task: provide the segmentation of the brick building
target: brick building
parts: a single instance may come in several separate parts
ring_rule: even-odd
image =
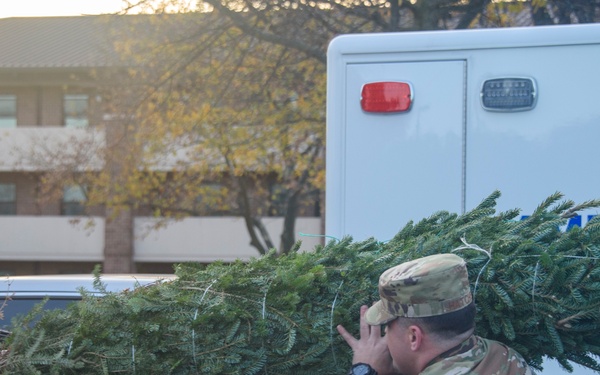
[[[216,260],[246,259],[259,254],[249,244],[249,238],[242,218],[233,216],[192,217],[171,224],[160,230],[148,230],[157,219],[130,212],[122,212],[114,221],[100,206],[84,212],[82,201],[85,197],[77,186],[65,186],[61,196],[52,201],[40,201],[40,179],[43,173],[50,172],[58,150],[68,155],[70,140],[81,140],[96,134],[90,142],[102,142],[106,136],[103,131],[112,114],[103,112],[100,85],[111,85],[108,81],[97,79],[99,71],[116,71],[120,68],[106,41],[110,23],[101,22],[102,16],[83,16],[79,17],[17,18],[0,19],[0,274],[36,274],[90,272],[95,264],[102,263],[106,272],[171,272],[173,263],[185,261],[210,262]],[[322,226],[317,211],[297,219],[297,231],[318,234]],[[264,219],[272,238],[278,238],[282,225],[282,218],[274,216]],[[320,241],[312,238],[303,238],[303,249],[310,249]],[[86,158],[86,168],[95,167],[94,156]],[[44,155],[44,162],[34,160],[34,155]]]

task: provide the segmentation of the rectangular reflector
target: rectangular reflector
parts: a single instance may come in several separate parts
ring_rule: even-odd
[[[482,105],[484,109],[492,111],[523,111],[532,109],[535,105],[536,99],[536,88],[535,81],[530,78],[499,78],[485,81],[481,90],[481,94]]]
[[[361,98],[361,107],[364,111],[378,113],[404,112],[410,109],[413,99],[412,87],[409,83],[403,82],[375,82],[365,84],[362,89]]]

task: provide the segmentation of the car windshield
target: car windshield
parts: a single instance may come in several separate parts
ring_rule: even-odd
[[[29,297],[27,298],[13,298],[5,302],[2,312],[3,314],[3,319],[0,319],[0,329],[8,329],[11,325],[12,319],[20,315],[25,315],[30,312],[32,308],[43,301],[44,297]],[[69,298],[50,298],[44,306],[44,310],[59,309],[65,309],[68,304],[81,300],[80,297],[73,297]],[[0,305],[4,304],[4,300],[0,300]]]

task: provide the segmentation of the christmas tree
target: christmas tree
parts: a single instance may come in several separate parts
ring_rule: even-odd
[[[0,366],[4,374],[339,374],[349,367],[352,353],[334,328],[338,323],[358,333],[358,307],[378,299],[377,279],[385,269],[405,261],[432,254],[454,252],[467,261],[478,314],[476,334],[505,343],[519,351],[533,367],[539,369],[545,357],[554,358],[569,370],[574,362],[600,371],[600,364],[594,359],[600,352],[600,269],[600,218],[593,219],[583,228],[561,229],[577,211],[600,206],[600,200],[579,204],[566,200],[559,193],[547,198],[526,220],[517,220],[519,210],[496,213],[495,206],[500,194],[496,191],[476,208],[462,215],[441,211],[417,223],[409,223],[391,240],[384,243],[374,239],[356,242],[349,238],[334,240],[309,252],[294,252],[280,257],[273,253],[250,261],[208,265],[184,264],[177,266],[178,280],[122,293],[109,293],[106,297],[96,298],[84,293],[84,300],[64,310],[45,313],[35,325],[27,324],[41,309],[30,314],[17,324],[3,344]],[[97,287],[102,290],[102,278],[97,277]]]

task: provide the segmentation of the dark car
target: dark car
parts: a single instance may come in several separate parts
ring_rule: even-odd
[[[95,275],[90,274],[80,274],[76,275],[47,275],[25,276],[8,276],[0,277],[0,331],[0,335],[7,335],[12,320],[16,315],[26,314],[37,304],[48,298],[47,302],[43,309],[64,309],[68,304],[82,299],[81,291],[82,287],[87,293],[100,297],[107,292],[119,292],[174,279],[175,275],[165,274],[108,274],[100,276],[100,280],[104,286],[103,290],[97,290],[94,286]]]

